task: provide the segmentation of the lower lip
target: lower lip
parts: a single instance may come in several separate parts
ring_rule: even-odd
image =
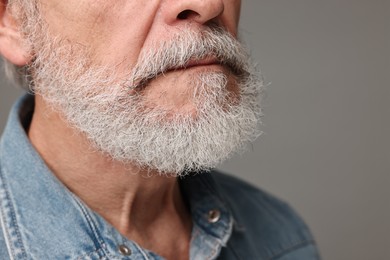
[[[223,67],[219,64],[213,63],[209,63],[211,64],[199,64],[186,67],[182,68],[181,68],[170,70],[167,72],[182,71],[196,69],[203,69],[207,68],[210,69],[215,68],[219,68]]]

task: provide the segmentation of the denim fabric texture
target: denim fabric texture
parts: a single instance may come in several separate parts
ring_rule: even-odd
[[[29,141],[25,131],[30,122],[34,107],[33,95],[26,95],[17,102],[11,112],[7,125],[0,142],[0,259],[35,259],[39,260],[54,259],[164,259],[123,236],[100,216],[89,208],[54,176]],[[265,192],[233,177],[216,172],[189,175],[179,180],[181,191],[190,208],[193,224],[190,251],[190,260],[222,259],[229,260],[237,259],[248,260],[310,260],[319,259],[317,248],[308,228],[301,219],[288,205]]]

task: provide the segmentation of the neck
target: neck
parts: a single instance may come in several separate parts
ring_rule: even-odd
[[[120,232],[127,237],[152,250],[155,245],[154,241],[158,241],[161,246],[161,235],[168,232],[183,235],[179,238],[189,243],[191,228],[190,216],[181,195],[177,179],[173,177],[162,176],[156,172],[142,170],[138,167],[113,160],[102,153],[92,149],[90,144],[84,135],[78,132],[67,124],[56,111],[52,110],[41,97],[37,95],[35,109],[33,117],[28,134],[32,143],[51,170],[63,184],[74,193],[90,207],[104,218]],[[173,242],[166,240],[167,245]],[[183,248],[183,245],[175,245]]]

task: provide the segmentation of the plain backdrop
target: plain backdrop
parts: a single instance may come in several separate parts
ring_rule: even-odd
[[[221,169],[241,177],[285,200],[295,208],[311,227],[325,260],[357,260],[390,259],[390,137],[390,90],[390,57],[390,0],[243,0],[241,36],[250,48],[253,58],[258,63],[269,86],[265,103],[263,126],[264,135],[254,143],[245,154],[236,157],[222,165]],[[9,86],[1,74],[0,101],[0,130],[4,127],[9,108],[21,91]]]

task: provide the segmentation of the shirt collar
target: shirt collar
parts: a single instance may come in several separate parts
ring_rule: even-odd
[[[64,186],[50,171],[42,159],[29,141],[24,129],[28,127],[34,107],[33,95],[26,95],[18,101],[11,111],[9,119],[0,143],[0,198],[1,224],[9,253],[16,259],[23,259],[29,257],[40,259],[100,259],[104,257],[111,259],[122,259],[123,255],[118,249],[120,246],[128,248],[135,259],[156,259],[160,258],[124,237],[101,217],[90,209]],[[186,177],[180,180],[181,189],[189,204],[193,221],[193,227],[190,253],[192,259],[212,259],[216,257],[223,246],[225,246],[232,232],[233,221],[232,216],[219,194],[213,179],[209,172]]]
[[[215,182],[211,175],[213,173],[203,172],[205,173],[191,174],[183,178],[180,182],[184,196],[189,202],[192,218],[193,219],[192,244],[190,251],[191,259],[213,259],[218,256],[222,247],[226,245],[231,235],[233,227],[233,218],[231,213],[218,190]],[[197,258],[200,254],[203,258]]]

